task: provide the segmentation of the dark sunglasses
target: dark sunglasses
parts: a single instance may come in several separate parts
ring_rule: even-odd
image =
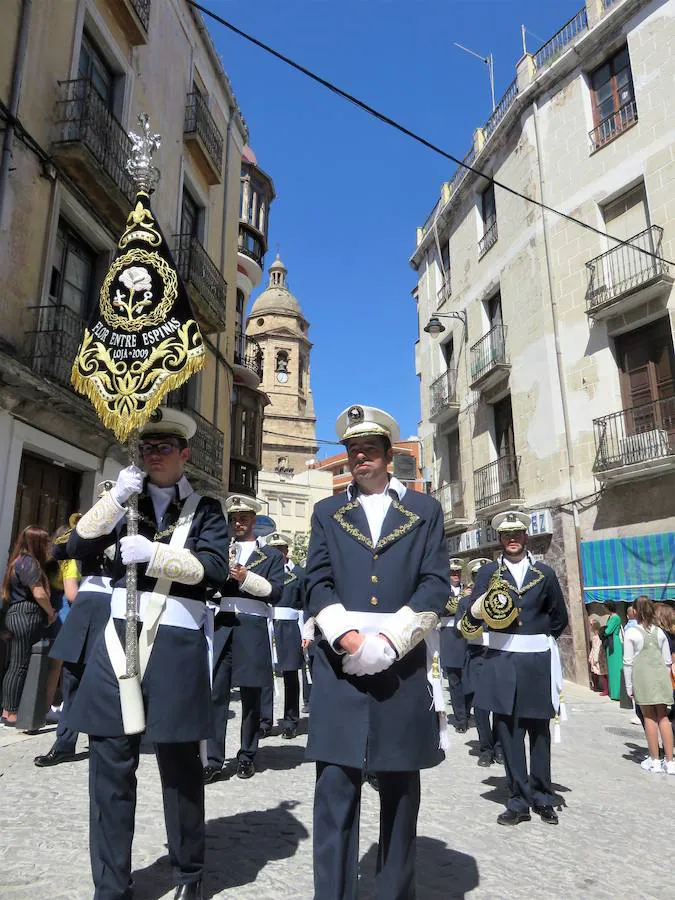
[[[174,450],[179,449],[177,443],[165,442],[157,443],[141,442],[139,448],[142,455],[145,456],[155,453],[165,456],[170,455]]]

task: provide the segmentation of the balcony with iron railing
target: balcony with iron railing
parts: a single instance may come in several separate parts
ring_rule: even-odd
[[[497,241],[498,237],[497,221],[495,219],[486,229],[484,234],[479,243],[479,258],[482,258]]]
[[[442,281],[437,293],[437,302],[439,306],[449,300],[452,294],[451,281],[451,277],[450,272],[447,272]]]
[[[619,108],[601,121],[594,129],[589,132],[590,148],[592,154],[611,142],[625,131],[637,123],[638,119],[637,106],[634,99]]]
[[[85,325],[84,319],[67,306],[52,304],[46,304],[33,308],[36,316],[35,329],[29,333],[28,354],[23,358],[27,365],[38,375],[72,391],[71,371],[82,337]]]
[[[596,452],[594,473],[600,482],[618,482],[656,475],[675,470],[675,395],[598,418],[593,421]]]
[[[223,432],[196,410],[189,400],[188,384],[166,396],[166,405],[186,412],[195,422],[197,427],[195,434],[189,442],[190,450],[190,456],[189,465],[210,478],[222,482],[223,478],[224,438]]]
[[[177,268],[187,288],[197,320],[207,334],[226,330],[226,310],[227,284],[223,276],[198,239],[191,235],[175,235],[175,260]]]
[[[518,507],[524,505],[524,500],[521,495],[518,474],[520,458],[512,454],[507,454],[488,464],[474,471],[474,500],[476,512],[494,514],[505,509]]]
[[[452,533],[466,528],[468,521],[466,517],[463,496],[463,485],[461,481],[446,483],[433,492],[432,496],[440,503],[443,511],[445,533]]]
[[[264,263],[264,258],[266,250],[266,245],[264,237],[259,231],[246,222],[240,221],[238,235],[238,253],[242,254],[256,263],[258,267],[262,270]]]
[[[577,37],[588,29],[588,19],[585,5],[550,39],[540,47],[533,57],[535,67],[538,73],[553,64],[557,58],[563,54],[570,44],[574,42]]]
[[[135,194],[134,185],[126,170],[126,163],[130,155],[131,142],[125,130],[115,117],[107,104],[88,78],[59,82],[55,114],[56,131],[52,151],[56,162],[88,198],[100,217],[109,222],[115,231],[122,228]]]
[[[209,109],[205,99],[201,93],[196,90],[188,94],[185,114],[184,135],[186,143],[193,149],[196,162],[205,178],[210,185],[219,184],[222,179],[223,153],[223,137]]]
[[[615,315],[645,302],[671,285],[673,280],[669,273],[668,265],[661,258],[663,229],[659,226],[652,226],[628,239],[627,244],[621,244],[585,263],[588,270],[588,285],[586,293],[586,312],[589,317],[600,319]]]
[[[150,18],[151,0],[108,0],[108,4],[119,25],[132,45],[139,45],[147,43]]]
[[[511,367],[506,348],[506,335],[507,329],[505,325],[497,324],[470,348],[471,372],[471,390],[485,389],[492,386],[506,377]]]
[[[254,338],[247,336],[241,332],[236,332],[235,337],[234,366],[235,372],[235,378],[238,377],[252,387],[257,387],[263,379],[263,351],[259,344]]]
[[[449,421],[457,416],[459,412],[459,402],[456,394],[457,368],[450,368],[433,381],[430,387],[430,406],[429,421],[433,423],[438,424]]]
[[[258,485],[258,467],[252,463],[233,457],[230,462],[229,492],[234,493],[238,493],[254,497],[257,495]]]

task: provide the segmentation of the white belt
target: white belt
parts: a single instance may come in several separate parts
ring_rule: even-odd
[[[274,607],[272,611],[272,616],[275,621],[299,621],[300,615],[300,611],[296,609],[288,607]]]
[[[240,613],[260,617],[271,618],[271,606],[264,602],[250,598],[238,597],[227,597],[220,600],[220,611],[225,612]]]
[[[527,653],[540,653],[550,651],[551,689],[551,699],[555,714],[554,735],[554,742],[560,743],[560,733],[559,722],[567,719],[565,704],[562,696],[563,678],[560,654],[556,640],[552,636],[543,634],[525,635],[493,632],[483,633],[482,639],[483,645],[491,649],[504,652]]]
[[[197,600],[169,595],[166,598],[166,605],[162,614],[160,624],[192,630],[198,630],[205,626],[207,617],[207,606],[202,602]],[[126,588],[115,588],[112,593],[111,612],[113,618],[126,619]],[[152,591],[137,593],[137,616],[139,621],[143,621],[144,617]]]
[[[81,580],[79,587],[79,592],[100,593],[104,593],[109,594],[112,589],[111,578],[100,576],[86,576]]]
[[[455,617],[441,617],[440,624],[441,628],[454,627],[455,623]]]

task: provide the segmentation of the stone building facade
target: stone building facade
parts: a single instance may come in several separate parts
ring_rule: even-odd
[[[39,523],[50,530],[63,523],[74,509],[90,506],[97,481],[114,476],[126,459],[111,434],[100,425],[89,404],[70,387],[70,365],[133,198],[133,188],[124,168],[138,115],[146,111],[163,142],[155,160],[163,176],[153,197],[153,208],[173,251],[208,346],[207,368],[169,401],[188,410],[198,420],[189,475],[201,490],[224,496],[229,476],[231,401],[233,385],[241,156],[248,134],[230,83],[199,13],[182,0],[65,0],[44,4],[5,0],[0,40],[0,115],[3,125],[0,177],[0,441],[0,493],[3,513],[0,525],[0,560],[5,561],[13,535],[26,524]]]
[[[525,509],[532,515],[532,550],[557,570],[570,605],[570,628],[561,641],[567,675],[581,682],[587,681],[585,603],[631,599],[643,592],[660,600],[675,599],[671,567],[675,546],[675,387],[673,270],[667,261],[675,259],[675,120],[669,90],[675,76],[675,6],[662,0],[588,0],[580,12],[534,54],[525,54],[516,66],[516,77],[484,127],[477,129],[465,162],[488,177],[458,169],[419,231],[411,262],[419,278],[413,293],[419,315],[419,337],[415,349],[416,370],[421,379],[421,434],[434,491],[443,505],[450,553],[465,557],[495,553],[498,540],[488,525],[492,514],[508,507]],[[507,191],[495,181],[596,228],[596,233]]]

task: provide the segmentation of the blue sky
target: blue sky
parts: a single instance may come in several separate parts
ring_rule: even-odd
[[[421,225],[438,197],[440,184],[452,175],[453,165],[377,121],[215,23],[207,20],[250,130],[250,139],[260,164],[274,179],[278,197],[271,210],[269,266],[279,245],[289,272],[289,283],[311,325],[310,336],[314,344],[311,373],[319,438],[334,440],[334,419],[344,407],[357,402],[383,407],[398,419],[403,436],[415,433],[419,416],[419,390],[414,368],[414,343],[417,337],[415,307],[410,293],[417,280],[407,261],[414,247],[416,226]],[[515,65],[522,53],[521,25],[547,40],[582,6],[583,0],[257,0],[201,0],[203,5],[461,158],[470,149],[472,131],[485,122],[491,111],[489,84],[485,65],[452,46],[454,40],[495,59],[495,87],[497,102],[515,74]],[[543,42],[528,34],[528,50],[535,51]],[[320,455],[336,452],[328,446]]]

